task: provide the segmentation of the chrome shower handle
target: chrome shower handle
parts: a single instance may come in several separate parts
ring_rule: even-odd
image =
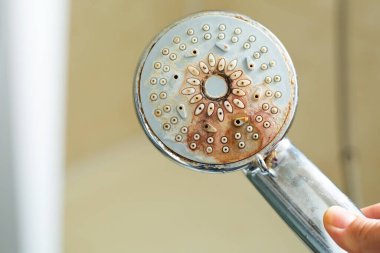
[[[283,139],[277,146],[274,154],[269,160],[272,166],[269,169],[256,166],[243,170],[249,180],[279,215],[300,238],[315,252],[345,252],[331,238],[324,229],[323,222],[323,215],[327,208],[333,205],[338,205],[356,213],[362,215],[361,211],[357,208],[347,196],[343,193],[303,154],[287,139]]]

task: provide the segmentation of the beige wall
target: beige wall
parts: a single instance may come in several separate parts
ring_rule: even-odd
[[[293,60],[298,73],[300,98],[297,114],[289,135],[292,141],[302,150],[340,187],[344,186],[344,174],[354,175],[357,194],[363,204],[379,201],[380,191],[378,166],[380,159],[376,152],[380,149],[379,139],[380,121],[377,117],[376,104],[380,78],[378,69],[380,65],[379,34],[380,24],[377,11],[380,4],[376,1],[350,1],[348,35],[349,81],[347,85],[349,100],[350,144],[354,151],[351,162],[355,172],[342,168],[340,138],[341,129],[339,105],[341,97],[338,47],[341,40],[339,36],[338,0],[303,1],[238,1],[213,0],[176,1],[74,0],[71,5],[71,30],[70,45],[67,150],[66,238],[65,243],[68,252],[280,252],[285,248],[290,252],[305,252],[305,248],[239,173],[221,176],[200,174],[183,169],[162,156],[146,139],[136,120],[133,106],[132,89],[134,71],[144,47],[155,34],[175,20],[197,11],[218,9],[236,11],[252,17],[271,29],[286,46]]]
[[[349,62],[348,83],[350,90],[349,96],[350,106],[350,133],[352,136],[352,156],[354,170],[356,170],[359,183],[358,186],[360,194],[361,202],[365,204],[380,202],[380,158],[379,154],[380,148],[380,120],[377,102],[379,101],[380,87],[380,19],[379,14],[380,6],[380,2],[375,0],[365,0],[363,1],[351,1],[349,8],[349,23],[348,32]]]

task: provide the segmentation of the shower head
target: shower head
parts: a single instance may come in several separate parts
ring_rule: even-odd
[[[266,28],[249,18],[238,14],[222,12],[203,12],[188,17],[168,27],[153,40],[144,53],[136,73],[134,90],[136,111],[143,128],[154,145],[162,152],[181,164],[194,170],[219,173],[242,169],[249,180],[284,220],[314,252],[343,252],[328,235],[324,229],[322,219],[324,211],[331,205],[339,205],[361,215],[360,210],[311,162],[287,140],[282,141],[293,119],[297,104],[297,83],[295,70],[289,55],[279,40]]]
[[[226,172],[246,167],[257,156],[266,157],[284,136],[293,118],[297,102],[297,85],[296,74],[291,60],[286,50],[279,40],[266,28],[252,19],[238,14],[222,12],[204,12],[187,17],[164,29],[150,44],[143,55],[135,76],[135,102],[137,114],[146,133],[158,149],[181,164],[192,169],[210,172]]]

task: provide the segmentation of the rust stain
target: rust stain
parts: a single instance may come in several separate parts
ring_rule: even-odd
[[[219,71],[216,63],[212,68],[208,63],[209,73],[205,73],[201,71],[201,66],[191,65],[199,70],[200,74],[196,76],[192,75],[189,70],[185,70],[185,78],[180,89],[178,94],[181,95],[181,90],[190,87],[196,88],[196,92],[192,95],[186,95],[189,99],[196,94],[202,94],[202,99],[198,102],[191,105],[190,101],[187,105],[191,119],[191,123],[188,127],[187,140],[188,147],[192,143],[196,143],[197,147],[195,150],[189,149],[193,152],[197,152],[201,155],[207,154],[206,147],[212,147],[213,151],[208,155],[213,157],[217,161],[221,163],[229,163],[238,161],[255,154],[261,150],[273,140],[277,133],[279,128],[273,115],[267,111],[264,111],[261,107],[261,103],[249,101],[252,94],[251,85],[255,86],[250,78],[244,74],[244,70],[237,68],[230,70],[227,69],[228,61],[223,71]],[[213,75],[217,75],[224,78],[229,87],[227,94],[225,96],[215,99],[207,97],[204,90],[204,85],[208,78]],[[246,92],[246,96],[237,96],[231,92],[233,88],[237,88],[242,89]],[[195,109],[199,103],[204,103],[206,108],[198,115],[193,114]],[[252,84],[246,87],[241,87],[237,86],[237,82],[244,79],[250,80]],[[234,125],[234,120],[238,118],[244,118],[248,118],[247,122],[240,126]],[[216,128],[217,132],[206,132],[203,128],[207,123]],[[213,114],[208,117],[207,110],[209,103],[214,103],[215,106]],[[189,84],[186,80],[190,78],[196,78],[200,80],[200,85],[195,85]],[[239,70],[243,72],[239,78],[232,80],[229,75]],[[233,107],[233,113],[228,112],[223,103],[226,99]],[[245,108],[239,108],[232,102],[235,98],[239,99],[245,106]],[[223,121],[220,121],[217,116],[217,108],[222,108],[224,115]],[[256,115],[261,115],[263,119],[261,123],[255,120]],[[247,132],[245,128],[249,125],[253,126],[253,132]],[[229,139],[227,143],[222,143],[221,138],[225,136]],[[260,102],[272,100],[263,95]],[[270,128],[264,128],[263,122],[270,122]],[[259,134],[258,140],[253,140],[252,135],[255,133]],[[239,149],[239,142],[244,141],[245,147]],[[235,140],[235,133],[241,133],[241,138]],[[227,153],[223,152],[224,146],[228,146],[229,150]],[[193,139],[195,134],[199,134],[200,138],[197,140]],[[207,139],[213,137],[213,143],[208,143]],[[220,61],[221,57],[216,57],[216,62]],[[207,59],[201,61],[207,63]]]
[[[268,168],[274,168],[276,167],[278,163],[277,153],[274,149],[264,160]]]

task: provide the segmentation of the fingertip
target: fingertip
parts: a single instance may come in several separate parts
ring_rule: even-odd
[[[341,207],[337,206],[333,206],[328,208],[325,213],[323,219],[324,226],[327,232],[336,243],[345,250],[349,249],[349,247],[352,243],[347,240],[346,232],[346,228],[356,220],[357,216],[345,209]]]
[[[325,212],[323,216],[323,222],[325,227],[330,225],[332,222],[334,211],[334,209],[338,206],[332,206],[328,208]]]
[[[331,206],[333,207],[329,207],[325,212],[323,218],[323,223],[326,230],[329,234],[335,241],[337,240],[339,236],[339,232],[342,230],[333,225],[336,218],[336,209],[340,207],[336,206]]]
[[[339,229],[332,225],[334,217],[335,209],[338,207],[334,206],[331,206],[333,207],[329,207],[325,212],[323,216],[323,223],[326,230],[331,237],[335,242],[340,241],[340,233],[341,229]]]
[[[339,206],[333,206],[329,208],[328,208],[324,215],[324,224],[327,225],[340,229],[343,229],[349,226],[357,217],[356,215],[349,211]]]

